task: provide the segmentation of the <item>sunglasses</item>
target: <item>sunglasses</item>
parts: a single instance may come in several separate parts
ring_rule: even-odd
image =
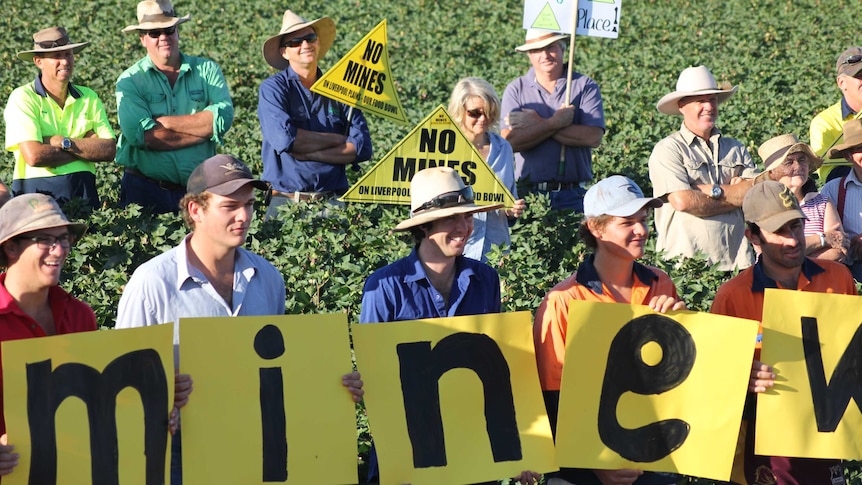
[[[452,207],[474,202],[474,193],[471,186],[468,186],[458,191],[448,192],[435,197],[412,211],[414,214],[426,210],[434,208],[445,208]]]
[[[295,48],[301,46],[304,42],[308,42],[310,45],[318,40],[318,35],[315,33],[311,33],[304,36],[290,39],[284,41],[281,45],[281,47],[286,47]]]
[[[54,41],[49,41],[37,42],[36,45],[43,49],[48,49],[65,46],[69,44],[69,38],[62,38]]]
[[[483,109],[472,109],[470,110],[466,110],[466,113],[470,118],[477,119],[483,116],[487,117],[487,115]]]
[[[842,65],[851,65],[859,63],[862,59],[862,55],[858,54],[846,57],[844,61],[843,60]]]
[[[177,26],[173,26],[166,28],[162,29],[150,30],[145,32],[147,36],[154,39],[158,39],[162,34],[169,36],[173,35],[177,30]]]

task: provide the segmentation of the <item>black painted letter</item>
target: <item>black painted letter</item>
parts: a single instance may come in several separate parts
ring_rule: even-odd
[[[516,461],[522,458],[520,439],[517,425],[508,364],[495,341],[486,335],[461,332],[450,335],[440,341],[432,351],[430,342],[405,343],[397,345],[400,367],[400,375],[408,432],[413,449],[414,468],[446,466],[447,462],[439,393],[439,380],[447,371],[457,368],[469,369],[475,372],[482,382],[484,395],[484,411],[491,450],[495,462]]]
[[[260,388],[259,395],[261,411],[262,436],[263,482],[285,482],[288,476],[287,465],[287,445],[283,377],[280,367],[259,369]],[[262,358],[269,360],[277,358],[284,354],[285,349],[283,337],[279,329],[273,325],[266,325],[257,333],[254,343],[255,352]]]
[[[626,324],[613,339],[609,352],[599,405],[598,428],[602,442],[626,459],[635,462],[653,462],[665,457],[682,445],[689,434],[690,426],[687,422],[677,419],[665,420],[634,429],[622,428],[617,418],[617,404],[623,394],[630,391],[642,395],[660,394],[674,388],[684,381],[692,369],[696,355],[696,349],[692,337],[686,329],[670,318],[655,313],[636,318]],[[642,346],[650,342],[656,342],[662,349],[662,359],[656,366],[650,366],[645,363],[641,355]]]

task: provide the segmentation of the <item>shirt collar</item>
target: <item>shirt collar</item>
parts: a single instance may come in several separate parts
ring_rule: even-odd
[[[44,98],[48,96],[44,85],[41,80],[41,72],[36,77],[34,83],[34,89],[37,94]],[[82,93],[70,82],[68,85],[68,91],[71,96],[76,99],[81,97]]]
[[[178,291],[182,289],[182,285],[189,279],[201,282],[208,281],[202,272],[191,264],[188,258],[188,242],[193,233],[189,233],[177,247],[176,259],[177,267],[177,273],[176,288]],[[244,252],[237,248],[235,253],[234,274],[241,273],[245,276],[247,280],[250,280],[257,271],[252,261]]]
[[[684,139],[687,145],[691,145],[698,136],[688,129],[683,121],[681,124],[680,132]],[[721,134],[720,130],[716,127],[714,127],[711,133],[710,138],[711,140],[718,136]]]
[[[848,173],[846,179],[842,180],[845,187],[850,183],[854,183],[858,185],[862,185],[862,183],[856,175],[856,171],[851,168],[851,169]]]
[[[148,55],[143,58],[141,66],[143,70],[158,70],[155,65],[151,58]],[[188,58],[180,51],[180,62],[181,66],[179,71],[182,73],[191,70],[191,66],[188,61]]]
[[[413,269],[408,274],[404,275],[404,282],[415,282],[423,280],[430,282],[427,277],[425,270],[418,256],[417,247],[414,248],[406,259]],[[457,256],[455,260],[455,280],[461,280],[463,276],[468,278],[474,275],[473,269],[465,265],[463,256]]]
[[[757,293],[763,293],[766,288],[779,288],[776,281],[767,276],[763,267],[762,257],[755,265],[753,271],[752,286],[751,291]],[[825,269],[818,265],[813,260],[806,257],[802,264],[801,275],[805,277],[809,282],[818,274],[825,272]]]
[[[849,105],[843,95],[840,102],[841,103],[842,119],[845,119],[852,115],[855,115],[856,113]]]
[[[603,286],[594,264],[595,254],[590,254],[585,261],[580,264],[576,272],[576,281],[583,286],[587,287],[596,294],[603,294]],[[633,273],[645,286],[650,286],[658,277],[655,273],[645,266],[635,261],[633,264]]]

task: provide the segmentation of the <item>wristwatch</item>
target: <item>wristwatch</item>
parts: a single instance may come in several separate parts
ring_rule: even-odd
[[[716,184],[713,185],[710,196],[714,199],[720,199],[723,194],[723,190],[720,185],[716,183]]]
[[[72,146],[71,140],[67,137],[63,137],[61,144],[61,149],[65,151],[68,151]]]

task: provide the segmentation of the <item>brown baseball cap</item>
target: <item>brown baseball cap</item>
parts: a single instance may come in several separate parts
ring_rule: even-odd
[[[792,191],[782,183],[775,181],[765,181],[753,186],[746,194],[743,200],[743,210],[745,222],[752,223],[769,232],[776,232],[787,222],[797,219],[807,219],[800,208],[799,203]]]
[[[862,70],[862,47],[856,46],[847,49],[838,56],[836,63],[837,76],[843,74],[854,77]]]
[[[268,190],[268,184],[253,177],[250,169],[241,161],[233,155],[219,154],[205,160],[194,169],[187,182],[187,192],[191,194],[199,194],[205,192],[226,196],[236,191],[247,184],[252,184],[254,188],[261,190]]]

